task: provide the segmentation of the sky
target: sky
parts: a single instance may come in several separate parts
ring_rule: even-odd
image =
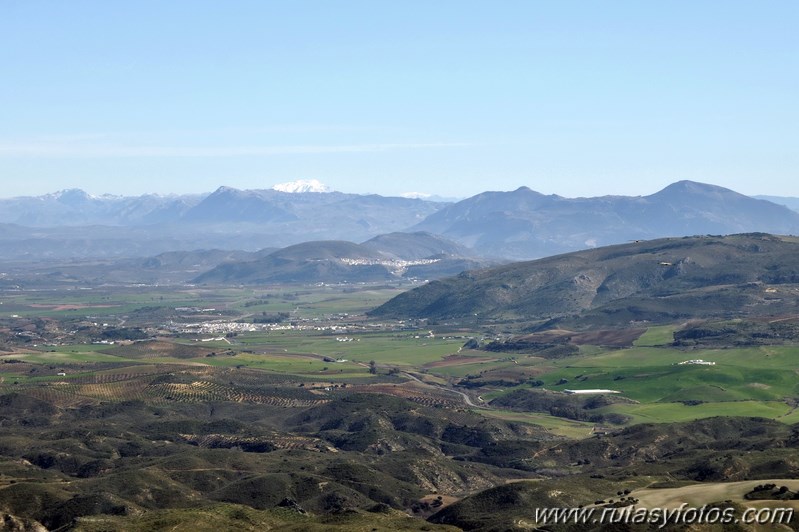
[[[211,191],[223,185],[249,190],[301,179],[316,179],[338,191],[390,195],[417,192],[464,198],[486,190],[512,190],[521,186],[570,197],[611,194],[646,195],[682,178],[724,186],[746,194],[799,195],[799,3],[793,1],[624,1],[446,0],[292,1],[2,0],[0,14],[0,197],[40,194],[79,187],[93,194],[191,193]]]

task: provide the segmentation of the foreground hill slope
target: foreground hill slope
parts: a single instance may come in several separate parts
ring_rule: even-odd
[[[586,324],[622,324],[637,320],[663,321],[694,317],[753,315],[795,311],[799,295],[794,285],[799,284],[799,238],[757,234],[672,238],[605,247],[460,274],[456,277],[435,281],[400,295],[373,311],[373,315],[406,318],[457,318],[474,317],[500,319],[548,320],[579,316],[590,321]]]
[[[379,515],[402,519],[397,523],[386,523],[381,530],[430,530],[423,520],[408,521],[408,512],[421,517],[421,499],[431,493],[448,493],[458,497],[514,479],[530,477],[530,471],[492,465],[481,453],[482,447],[502,444],[538,446],[538,441],[557,442],[538,427],[489,420],[463,411],[424,406],[398,397],[337,389],[336,397],[310,407],[250,403],[246,401],[170,402],[144,400],[91,402],[75,408],[16,392],[0,394],[0,420],[5,430],[0,433],[0,519],[9,514],[19,523],[36,521],[47,527],[30,530],[171,530],[162,524],[134,526],[140,518],[166,511],[235,508],[271,512],[289,511],[289,517],[304,517],[293,530],[371,530]],[[357,517],[371,526],[316,527],[317,519],[344,514]],[[269,373],[258,373],[263,389],[303,395],[295,381],[269,380]],[[271,526],[236,527],[237,518],[224,525],[200,530],[285,530],[280,518]],[[222,379],[230,385],[230,378],[244,386],[241,372],[227,373]],[[92,517],[120,522],[92,528]],[[451,455],[474,456],[474,461],[452,460]],[[154,384],[182,376],[162,374]],[[82,517],[90,528],[75,525]],[[190,515],[181,515],[181,521],[194,521]],[[321,397],[305,390],[306,397]]]
[[[583,198],[566,198],[555,195],[544,195],[525,187],[509,192],[486,192],[448,206],[429,216],[413,228],[439,234],[491,256],[525,259],[541,257],[590,247],[621,243],[630,240],[694,234],[726,234],[758,231],[781,234],[796,234],[799,230],[799,214],[782,205],[752,198],[722,187],[689,181],[679,181],[652,195],[638,197],[610,196]]]
[[[728,484],[746,479],[794,478],[797,472],[795,463],[788,457],[797,451],[797,427],[759,418],[731,417],[716,417],[685,423],[639,425],[604,437],[594,437],[553,446],[535,454],[538,460],[563,464],[583,464],[579,474],[533,482],[514,482],[481,491],[443,509],[429,518],[430,522],[456,526],[465,530],[493,531],[518,529],[518,522],[529,522],[535,508],[559,508],[591,504],[596,499],[604,499],[613,508],[612,501],[622,495],[621,488],[636,498],[655,476],[666,474],[672,479],[681,479],[687,486],[694,482],[708,482],[708,503],[713,500],[713,482]],[[544,527],[535,530],[589,531],[598,530],[717,530],[709,527],[689,528],[673,523],[665,527],[617,527],[570,524],[560,526]],[[618,471],[633,472],[631,477],[621,480]],[[752,530],[748,528],[729,528],[729,530]],[[790,528],[796,529],[795,519]]]

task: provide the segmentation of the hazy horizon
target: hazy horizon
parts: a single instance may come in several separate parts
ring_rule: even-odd
[[[409,191],[396,194],[383,194],[372,191],[338,190],[331,187],[326,192],[342,192],[348,194],[358,194],[362,195],[373,194],[388,197],[398,197],[452,201],[459,201],[484,192],[508,192],[524,187],[543,194],[552,194],[566,198],[585,198],[607,196],[628,196],[632,197],[647,196],[657,193],[670,185],[683,180],[678,180],[640,194],[603,194],[593,195],[583,194],[570,196],[536,189],[528,185],[520,185],[511,189],[504,189],[488,188],[467,196],[462,196],[431,194],[418,191]],[[242,190],[271,190],[274,186],[287,183],[273,183],[260,186],[242,188],[224,184],[219,185],[211,189],[195,191],[180,191],[164,192],[144,191],[130,194],[88,190],[78,186],[61,188],[57,190],[51,190],[38,194],[24,194],[12,196],[5,195],[0,189],[0,199],[10,199],[28,197],[39,197],[71,190],[80,190],[93,197],[113,196],[118,197],[133,197],[149,195],[165,196],[201,196],[211,194],[221,188],[227,187]],[[771,194],[761,193],[749,194],[715,183],[708,183],[700,181],[694,181],[704,184],[723,187],[751,197],[764,196],[791,199],[799,199],[799,196],[793,196],[781,194]]]
[[[129,194],[104,191],[87,190],[78,186],[70,186],[37,194],[5,195],[3,190],[0,190],[0,199],[10,199],[26,197],[39,197],[74,190],[80,190],[93,197],[134,197],[148,195],[169,196],[208,195],[221,188],[227,187],[242,190],[269,190],[278,185],[290,184],[286,183],[274,183],[245,188],[235,187],[228,184],[221,184],[211,189],[195,191],[174,191],[168,192],[144,191]],[[409,191],[397,194],[380,194],[379,192],[367,191],[339,190],[332,188],[320,193],[331,192],[338,192],[363,195],[376,194],[387,197],[400,197],[438,200],[458,201],[483,192],[509,192],[525,186],[536,192],[547,194],[554,194],[566,198],[584,198],[606,196],[627,196],[631,197],[646,196],[653,194],[672,184],[683,180],[678,180],[640,194],[625,193],[617,194],[603,194],[595,195],[581,194],[569,196],[552,192],[546,192],[523,184],[511,189],[495,189],[489,188],[467,196],[429,194],[418,191]],[[768,193],[746,194],[738,190],[729,189],[751,197],[764,196],[799,199],[799,196],[791,196],[774,193]],[[728,188],[718,184],[698,181],[700,183]],[[326,183],[319,183],[326,186]]]
[[[4,108],[0,128],[0,173],[4,197],[41,194],[76,187],[94,194],[203,193],[222,185],[243,189],[269,188],[273,183],[316,178],[338,191],[396,196],[408,192],[464,198],[489,189],[512,190],[521,186],[560,196],[646,195],[682,179],[715,184],[744,193],[799,197],[797,119],[799,115],[799,41],[795,37],[799,5],[784,0],[762,5],[742,1],[653,4],[625,1],[604,4],[512,1],[501,3],[426,2],[380,3],[349,0],[332,4],[305,1],[286,3],[239,1],[87,2],[10,2],[0,7],[0,60],[6,81],[0,88]]]

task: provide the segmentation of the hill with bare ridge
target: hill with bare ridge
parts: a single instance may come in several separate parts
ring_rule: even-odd
[[[671,238],[604,247],[460,274],[456,277],[435,281],[400,295],[373,311],[373,315],[409,318],[457,318],[506,319],[546,322],[579,318],[585,324],[623,325],[635,321],[671,321],[696,317],[731,317],[795,312],[799,297],[799,239],[761,234]]]
[[[467,250],[445,239],[424,233],[393,233],[376,237],[362,244],[344,241],[319,241],[307,242],[284,248],[257,259],[223,263],[197,277],[194,282],[202,284],[266,284],[279,282],[296,283],[380,282],[404,278],[439,278],[488,265],[487,261],[471,257]]]

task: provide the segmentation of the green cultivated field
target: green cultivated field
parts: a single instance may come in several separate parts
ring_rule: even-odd
[[[637,346],[652,346],[665,345],[671,343],[673,340],[673,332],[681,327],[670,325],[666,325],[664,326],[659,326],[649,327],[646,332],[639,337],[633,344]]]
[[[444,356],[457,353],[463,342],[456,340],[444,340],[439,337],[431,338],[424,335],[404,333],[334,334],[300,334],[289,332],[277,331],[267,334],[249,334],[240,336],[237,340],[243,344],[254,348],[300,354],[307,353],[364,362],[373,360],[381,364],[416,366],[441,359]],[[352,338],[352,341],[338,341],[337,338]]]
[[[799,421],[799,415],[784,399],[799,394],[799,380],[794,363],[799,347],[769,347],[683,351],[662,347],[637,347],[613,350],[583,350],[579,356],[550,360],[522,355],[459,350],[463,341],[428,336],[426,331],[338,335],[354,339],[346,342],[336,340],[337,335],[302,332],[276,331],[269,333],[241,333],[233,343],[185,343],[187,349],[199,348],[220,351],[216,356],[177,357],[155,353],[144,358],[127,356],[125,346],[77,345],[0,356],[0,360],[16,360],[43,366],[42,371],[14,377],[19,384],[69,380],[92,373],[92,365],[115,364],[131,365],[148,364],[204,366],[216,368],[248,368],[273,373],[346,382],[349,378],[370,378],[368,363],[374,360],[383,373],[387,367],[419,369],[454,383],[470,375],[512,375],[516,372],[533,371],[547,390],[598,388],[617,390],[637,403],[612,405],[595,410],[600,414],[619,413],[630,417],[630,423],[683,421],[716,416],[754,416],[776,419],[789,423]],[[494,417],[538,424],[559,433],[574,436],[585,434],[585,424],[537,413],[528,414],[491,409],[483,412]],[[471,392],[486,402],[515,390],[514,386],[489,386]],[[717,363],[712,366],[677,364],[681,361],[699,358]],[[62,367],[70,367],[66,378],[54,375]],[[457,362],[441,364],[450,355],[458,355]],[[325,362],[323,356],[335,360]]]
[[[603,413],[614,412],[632,416],[635,423],[660,423],[690,421],[703,418],[721,416],[734,416],[757,417],[780,419],[792,410],[784,402],[772,401],[728,401],[726,402],[709,402],[694,406],[690,406],[680,403],[652,403],[636,405],[617,405],[598,410]]]
[[[323,375],[332,377],[337,379],[355,376],[368,376],[368,368],[351,362],[325,362],[321,359],[309,357],[241,353],[234,356],[217,357],[203,361],[207,364],[216,367],[237,367],[241,366],[280,373],[299,375]]]
[[[595,408],[597,414],[624,414],[630,423],[683,421],[715,416],[761,416],[789,423],[799,421],[799,414],[788,399],[799,395],[799,376],[796,371],[799,346],[732,347],[723,349],[679,349],[669,346],[679,325],[652,326],[627,349],[581,344],[578,355],[551,359],[520,353],[503,353],[464,349],[465,338],[481,334],[463,332],[455,339],[430,326],[414,330],[389,329],[376,332],[329,330],[331,325],[363,321],[362,313],[398,293],[398,288],[324,287],[205,289],[189,288],[166,290],[151,287],[19,293],[6,294],[0,307],[0,318],[35,316],[46,318],[116,320],[123,322],[154,309],[175,314],[175,308],[194,307],[225,313],[226,318],[250,320],[263,314],[289,313],[293,321],[327,330],[282,330],[239,333],[225,341],[201,342],[178,336],[165,339],[166,345],[148,352],[147,344],[119,345],[84,344],[30,347],[0,356],[2,362],[16,361],[33,365],[23,373],[13,364],[0,364],[0,374],[8,372],[1,385],[68,381],[110,368],[156,365],[223,370],[249,369],[271,374],[346,382],[360,378],[370,383],[369,361],[376,361],[378,373],[384,375],[393,368],[428,375],[430,393],[475,379],[485,381],[481,387],[457,388],[483,400],[483,404],[521,388],[552,390],[599,388],[617,390],[634,402]],[[559,433],[579,437],[593,424],[562,419],[537,412],[518,412],[489,407],[480,410],[484,415],[541,425]],[[691,358],[712,361],[715,365],[678,365]],[[198,314],[185,320],[221,319],[218,314],[209,317]],[[180,312],[167,319],[181,319]],[[65,369],[67,377],[55,375]]]
[[[32,292],[15,292],[3,294],[0,309],[0,318],[7,318],[13,315],[28,317],[81,317],[88,314],[99,317],[124,315],[145,307],[172,309],[179,307],[213,308],[217,310],[238,311],[244,314],[257,315],[261,313],[289,312],[308,317],[318,317],[336,313],[361,313],[376,307],[402,291],[396,288],[373,289],[363,288],[353,288],[345,290],[335,287],[298,287],[294,289],[283,287],[258,289],[246,288],[188,288],[168,289],[146,286],[133,288],[99,288],[48,290]]]
[[[662,348],[630,348],[592,357],[574,357],[554,362],[557,369],[546,374],[547,387],[553,389],[606,388],[622,391],[626,397],[643,402],[697,400],[712,401],[777,400],[797,394],[799,390],[799,377],[794,371],[798,347],[763,347],[717,350],[700,350],[684,352]],[[716,365],[678,365],[682,361],[695,359],[716,362]],[[569,380],[564,384],[555,384],[562,379]]]
[[[510,352],[485,351],[467,340],[495,336],[489,332],[446,325],[369,320],[362,313],[395,294],[397,290],[322,287],[155,290],[151,288],[14,294],[0,307],[0,332],[9,343],[0,345],[0,395],[2,420],[11,430],[0,432],[0,447],[10,458],[0,457],[0,506],[25,509],[36,503],[45,519],[54,504],[67,516],[77,507],[76,530],[266,530],[446,530],[450,527],[423,520],[445,503],[464,504],[467,524],[470,509],[493,517],[536,505],[570,507],[612,497],[621,488],[674,480],[697,482],[699,475],[724,476],[745,466],[762,478],[797,475],[792,424],[799,423],[799,345],[681,349],[671,345],[677,325],[651,327],[628,348],[595,345]],[[271,315],[282,320],[278,329],[244,332],[240,326]],[[605,388],[622,392],[617,396],[565,395],[563,389]],[[117,329],[137,336],[99,345],[96,336]],[[206,321],[206,332],[178,333],[182,324]],[[284,498],[299,500],[307,515],[279,505]],[[715,365],[679,365],[690,359],[713,361]],[[122,503],[133,509],[129,515],[115,513]],[[440,506],[419,506],[425,498]],[[53,529],[73,521],[52,521]],[[710,440],[730,447],[719,451]]]
[[[576,439],[582,439],[591,435],[594,423],[576,421],[552,416],[544,414],[517,412],[502,411],[498,410],[481,410],[480,413],[487,416],[502,420],[534,424],[543,427],[552,433],[558,435]]]

